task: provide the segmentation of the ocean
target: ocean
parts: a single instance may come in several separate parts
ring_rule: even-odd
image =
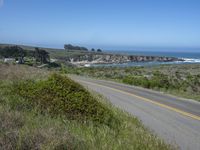
[[[151,66],[165,64],[188,64],[199,63],[200,65],[200,52],[165,52],[147,51],[108,51],[111,53],[125,54],[134,55],[154,56],[163,56],[172,57],[181,58],[185,60],[186,61],[166,62],[132,62],[120,64],[97,64],[91,66],[117,66],[121,67],[134,66]]]

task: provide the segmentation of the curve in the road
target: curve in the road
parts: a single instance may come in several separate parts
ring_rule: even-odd
[[[161,138],[170,143],[177,145],[184,150],[200,150],[200,103],[192,100],[189,100],[154,91],[142,88],[140,88],[110,81],[93,79],[77,76],[70,76],[70,77],[84,86],[103,95],[114,105],[122,109],[139,118],[143,123],[147,127]]]
[[[119,92],[135,97],[136,97],[147,102],[149,102],[153,104],[157,105],[161,107],[166,108],[170,110],[174,111],[181,114],[182,115],[193,118],[193,119],[198,120],[200,121],[200,116],[195,115],[181,110],[167,105],[157,102],[153,100],[148,99],[140,96],[138,96],[134,94],[130,93],[120,90],[110,87],[102,85],[95,83],[93,83],[85,81],[81,81],[81,82],[94,85],[103,87]]]

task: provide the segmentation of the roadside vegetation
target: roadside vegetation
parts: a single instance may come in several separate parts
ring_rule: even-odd
[[[160,91],[179,96],[200,101],[200,65],[198,64],[185,64],[183,65],[163,65],[151,67],[126,67],[122,68],[118,67],[100,67],[78,68],[68,68],[64,67],[63,66],[62,71],[66,73],[81,75],[86,76],[98,78],[111,80],[128,84],[142,87]]]
[[[59,73],[52,72],[46,69],[40,69],[23,65],[0,64],[0,148],[4,150],[21,149],[93,149],[137,149],[160,150],[175,149],[170,145],[168,145],[151,133],[143,126],[139,120],[120,110],[114,107],[106,100],[101,96],[95,93],[90,92],[82,86],[65,76]]]

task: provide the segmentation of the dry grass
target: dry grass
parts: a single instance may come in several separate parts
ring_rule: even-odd
[[[48,116],[44,116],[40,115],[35,117],[34,113],[21,112],[9,110],[9,108],[4,107],[0,107],[0,149],[3,150],[9,150],[22,149],[26,150],[35,149],[82,149],[82,148],[86,149],[84,142],[73,136],[69,133],[67,127],[63,124],[61,120],[54,118],[49,118]]]
[[[24,65],[5,64],[1,64],[0,62],[0,80],[5,80],[14,81],[19,80],[30,79],[43,78],[47,77],[50,72],[44,69],[34,68],[36,67],[31,67]]]

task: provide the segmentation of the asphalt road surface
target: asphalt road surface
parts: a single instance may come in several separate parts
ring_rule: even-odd
[[[154,91],[136,87],[122,84],[109,81],[92,79],[76,76],[70,76],[71,78],[90,89],[99,93],[105,96],[111,103],[120,108],[139,118],[143,123],[147,127],[154,133],[164,140],[168,143],[179,145],[180,149],[187,150],[200,150],[200,103],[192,100],[188,100],[169,95]]]

